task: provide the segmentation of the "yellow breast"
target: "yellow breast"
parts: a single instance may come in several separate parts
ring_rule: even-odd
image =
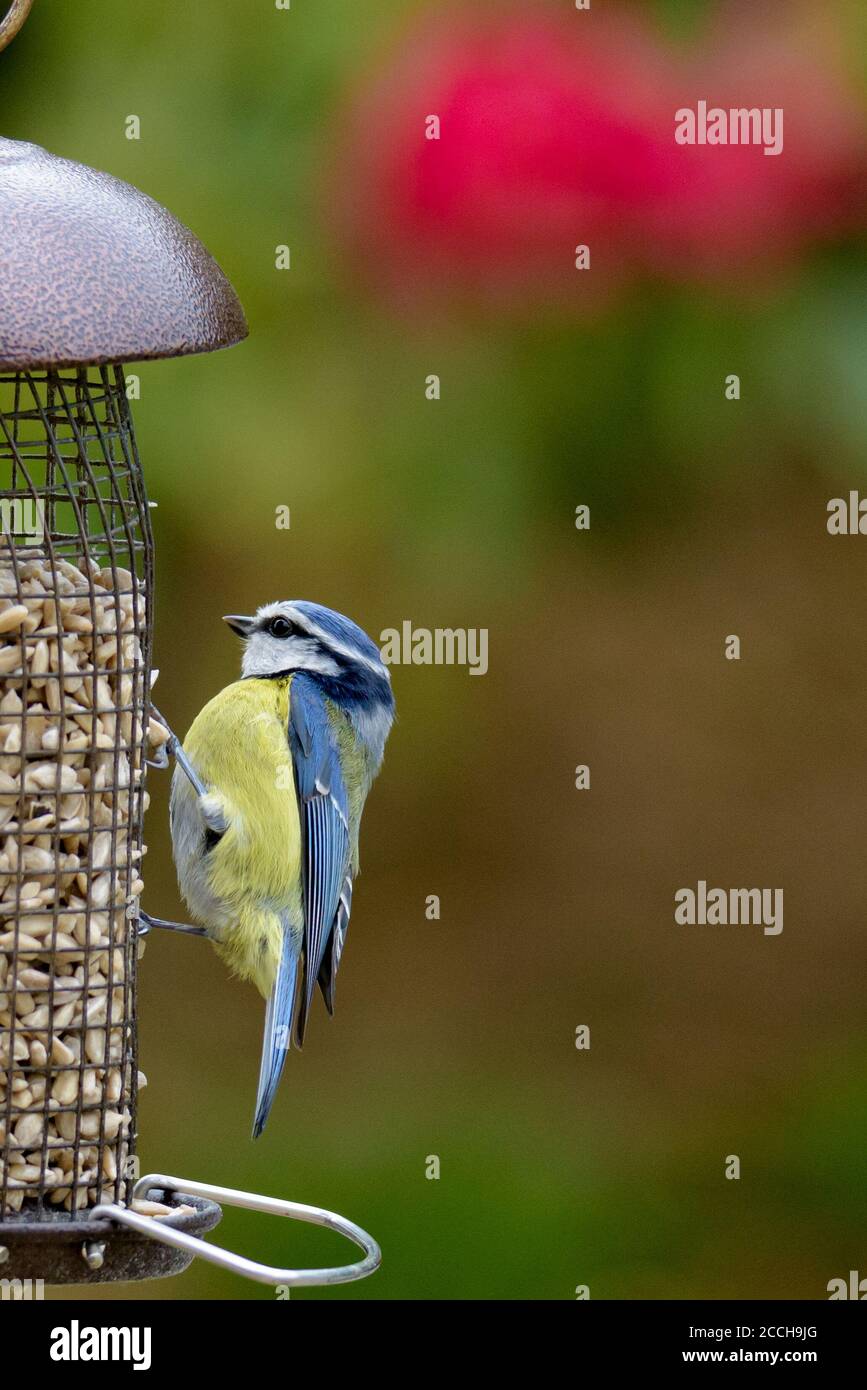
[[[301,834],[293,767],[287,734],[291,677],[270,680],[247,679],[226,687],[200,711],[184,742],[184,750],[225,817],[229,828],[197,867],[196,878],[204,870],[207,889],[220,906],[219,920],[211,923],[218,946],[230,966],[244,976],[255,979],[264,993],[276,964],[282,932],[288,922],[302,930]],[[179,793],[187,799],[187,789],[179,787]]]

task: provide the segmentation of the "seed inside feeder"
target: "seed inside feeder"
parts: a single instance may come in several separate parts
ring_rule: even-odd
[[[139,826],[148,799],[141,785],[144,660],[137,634],[144,624],[145,591],[127,570],[82,560],[77,564],[0,547],[0,1213],[21,1212],[28,1203],[75,1209],[126,1196],[136,1071],[129,998],[136,948],[126,910],[141,892]],[[154,742],[163,740],[162,726],[154,726]]]

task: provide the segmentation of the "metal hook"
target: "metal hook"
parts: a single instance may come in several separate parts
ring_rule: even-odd
[[[4,49],[16,36],[29,16],[34,0],[12,0],[5,17],[0,23],[0,52]]]
[[[90,1214],[92,1219],[113,1220],[131,1227],[140,1233],[201,1258],[219,1267],[261,1283],[296,1287],[334,1285],[358,1280],[372,1274],[381,1264],[381,1251],[377,1242],[361,1228],[344,1217],[321,1208],[160,1174],[148,1174],[137,1180],[133,1190],[133,1200],[143,1197],[153,1188],[210,1199],[222,1204],[282,1216],[325,1227],[347,1237],[365,1252],[365,1258],[353,1264],[329,1268],[298,1270],[280,1269],[259,1263],[162,1224],[152,1218],[115,1204],[106,1204],[95,1207]]]

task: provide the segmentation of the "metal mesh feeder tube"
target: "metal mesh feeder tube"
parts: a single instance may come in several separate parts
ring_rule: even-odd
[[[194,236],[158,204],[124,183],[26,144],[0,139],[0,1112],[0,1269],[4,1278],[39,1265],[55,1282],[174,1273],[191,1259],[127,1230],[98,1257],[80,1231],[89,1208],[129,1202],[135,1176],[137,1062],[135,905],[143,886],[141,870],[152,634],[153,547],[148,506],[121,362],[214,350],[246,336],[244,314],[226,277]],[[220,1218],[215,1204],[199,1201],[166,1219],[181,1229],[200,1232]]]
[[[71,1212],[100,1201],[105,1191],[122,1201],[135,1130],[135,942],[125,908],[141,890],[144,744],[149,643],[148,585],[135,568],[150,569],[150,536],[122,382],[107,372],[75,372],[0,376],[0,463],[11,486],[0,491],[4,525],[0,554],[0,1148],[0,1212],[3,1216],[55,1206]]]

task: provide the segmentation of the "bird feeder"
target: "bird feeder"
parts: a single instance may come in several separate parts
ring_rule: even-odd
[[[209,352],[237,343],[248,334],[244,313],[229,280],[195,236],[159,204],[124,182],[26,143],[0,138],[0,1275],[59,1283],[149,1278],[185,1269],[195,1253],[264,1282],[331,1283],[363,1276],[380,1262],[377,1244],[354,1224],[315,1208],[156,1175],[138,1178],[135,1107],[139,1080],[136,1009],[137,929],[150,703],[154,555],[146,488],[136,445],[123,363]],[[198,1237],[221,1218],[213,1198],[331,1226],[363,1246],[365,1261],[335,1270],[273,1270],[205,1244]],[[0,26],[0,49],[25,19],[31,0],[17,0]],[[173,1210],[158,1223],[140,1199],[163,1199]]]

